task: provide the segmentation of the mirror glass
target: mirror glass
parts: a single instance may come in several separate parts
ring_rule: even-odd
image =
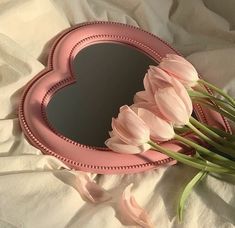
[[[72,67],[73,73],[76,78],[76,83],[72,84],[61,89],[54,94],[46,109],[47,118],[49,122],[56,131],[68,138],[85,145],[91,146],[104,147],[105,140],[109,137],[108,133],[111,129],[111,118],[117,116],[120,107],[125,104],[130,105],[133,103],[133,97],[136,92],[143,90],[143,79],[149,65],[158,65],[155,61],[143,52],[133,47],[119,43],[101,43],[88,46],[78,53],[73,62]]]

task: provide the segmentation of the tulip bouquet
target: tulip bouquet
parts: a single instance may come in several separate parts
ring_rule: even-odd
[[[125,105],[121,107],[117,118],[112,118],[112,130],[110,133],[110,138],[105,141],[105,145],[115,152],[131,154],[142,153],[150,149],[160,152],[182,163],[199,169],[199,173],[190,181],[184,190],[180,198],[178,206],[178,214],[180,221],[182,218],[182,213],[185,201],[191,189],[209,173],[214,173],[231,175],[235,175],[235,136],[222,130],[202,123],[193,117],[193,104],[197,103],[220,113],[231,121],[235,123],[235,100],[223,91],[211,84],[199,78],[198,73],[191,63],[180,56],[172,54],[168,54],[157,66],[151,66],[145,76],[143,82],[145,90],[135,93],[133,105],[129,106]],[[162,142],[174,140],[194,149],[195,153],[191,156],[165,148]],[[190,132],[196,136],[197,142],[186,135],[181,135],[186,132]],[[213,93],[207,92],[209,88]]]

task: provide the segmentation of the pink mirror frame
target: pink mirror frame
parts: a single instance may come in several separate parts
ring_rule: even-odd
[[[74,83],[75,79],[72,73],[71,64],[79,51],[92,44],[107,42],[120,43],[134,47],[143,52],[158,62],[168,53],[179,53],[162,40],[152,34],[138,28],[118,23],[106,22],[92,22],[88,23],[84,23],[63,32],[54,44],[49,55],[47,68],[34,77],[26,86],[19,108],[19,118],[22,129],[30,143],[41,150],[45,154],[55,156],[71,168],[79,170],[103,174],[131,173],[140,172],[156,168],[160,165],[167,164],[174,164],[175,162],[170,158],[160,153],[150,150],[142,154],[132,155],[128,155],[116,153],[104,148],[98,148],[82,145],[61,135],[51,127],[46,118],[45,109],[53,94],[58,90],[70,84]],[[222,128],[229,132],[230,128],[225,119],[220,115],[210,110],[203,109],[200,105],[195,105],[194,110],[199,120],[208,124]],[[192,154],[192,151],[172,141],[164,143],[165,146],[176,151],[182,150],[185,154]]]

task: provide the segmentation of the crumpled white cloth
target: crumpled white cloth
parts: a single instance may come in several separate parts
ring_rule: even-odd
[[[37,73],[44,68],[51,40],[59,32],[75,24],[86,21],[101,20],[117,21],[138,26],[155,34],[167,41],[176,48],[190,60],[207,80],[223,88],[235,97],[235,66],[234,62],[235,50],[235,2],[231,0],[218,1],[212,0],[180,0],[176,1],[170,0],[59,0],[0,0],[0,7],[0,227],[8,228],[17,227],[27,228],[74,227],[100,227],[104,228],[135,227],[123,220],[116,205],[126,186],[133,182],[133,193],[139,205],[147,210],[154,226],[163,228],[172,227],[221,227],[226,228],[235,227],[235,179],[228,177],[223,181],[213,176],[209,176],[192,192],[186,205],[184,223],[178,224],[176,216],[176,205],[178,197],[187,182],[196,174],[197,170],[181,165],[170,167],[164,167],[144,173],[125,175],[104,175],[88,174],[112,196],[112,200],[95,205],[84,201],[71,182],[66,180],[68,171],[66,166],[54,157],[46,156],[27,142],[21,131],[17,117],[17,108],[24,85]]]

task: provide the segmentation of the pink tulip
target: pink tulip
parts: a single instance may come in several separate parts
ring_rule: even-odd
[[[163,119],[164,119],[164,117],[159,110],[155,102],[154,95],[150,96],[146,91],[139,91],[141,92],[137,92],[134,97],[134,103],[135,104],[131,105],[132,110],[135,106],[135,108],[142,108],[146,109],[150,111],[155,115]]]
[[[134,103],[146,102],[150,103],[151,100],[153,104],[154,102],[153,96],[151,96],[145,91],[140,91],[138,92],[134,95],[134,100],[133,98]]]
[[[150,135],[150,130],[149,128],[143,120],[130,108],[126,105],[125,105],[120,108],[120,112],[117,119],[112,118],[112,128],[114,133],[119,139],[127,144],[135,146],[140,146],[149,141]]]
[[[164,117],[161,113],[154,100],[154,103],[151,103],[146,100],[147,101],[141,101],[137,102],[130,106],[133,111],[134,109],[135,113],[136,111],[135,112],[136,108],[140,108],[145,109],[151,112],[155,115],[164,119]]]
[[[160,88],[164,88],[172,85],[172,77],[164,71],[158,67],[154,66],[150,66],[150,67],[147,74],[145,76],[143,81],[146,94],[145,93],[145,98],[148,99],[148,102],[154,102],[154,95],[156,91]],[[143,97],[143,93],[139,95],[139,97]]]
[[[138,116],[146,123],[150,130],[150,133],[151,139],[158,141],[166,141],[171,139],[174,138],[175,134],[172,124],[171,124],[165,120],[154,114],[151,110],[155,111],[154,108],[154,107],[149,106],[149,107],[145,104],[147,103],[140,103],[136,105],[133,105],[132,107],[133,111],[135,111]],[[138,108],[138,106],[143,106],[147,108]]]
[[[154,66],[150,66],[150,68],[145,76],[144,80],[144,84],[145,90],[137,93],[134,100],[138,107],[138,103],[146,103],[144,108],[146,108],[152,112],[157,116],[168,121],[169,122],[175,125],[180,125],[180,126],[184,125],[188,122],[193,110],[192,103],[187,91],[183,85],[180,82],[158,67]],[[168,97],[168,93],[173,96],[171,100]],[[166,91],[168,91],[166,95]],[[164,97],[162,97],[164,93]],[[166,105],[170,105],[169,107]],[[151,105],[151,111],[150,107]]]
[[[198,80],[199,80],[198,74],[196,70],[192,64],[182,57],[178,55],[172,54],[167,54],[166,57],[167,58],[163,58],[159,65],[159,67],[178,80],[184,85],[187,87],[192,87],[196,85]]]
[[[113,151],[120,153],[131,154],[136,154],[144,152],[150,149],[152,147],[147,143],[145,143],[139,146],[135,146],[133,145],[127,144],[121,140],[118,136],[112,136],[112,137],[108,139],[105,141],[105,145]]]
[[[155,93],[155,101],[160,111],[165,118],[170,122],[176,126],[182,126],[188,123],[193,110],[192,103],[192,102],[186,90],[182,84],[176,80],[175,79],[174,86],[160,89]]]

